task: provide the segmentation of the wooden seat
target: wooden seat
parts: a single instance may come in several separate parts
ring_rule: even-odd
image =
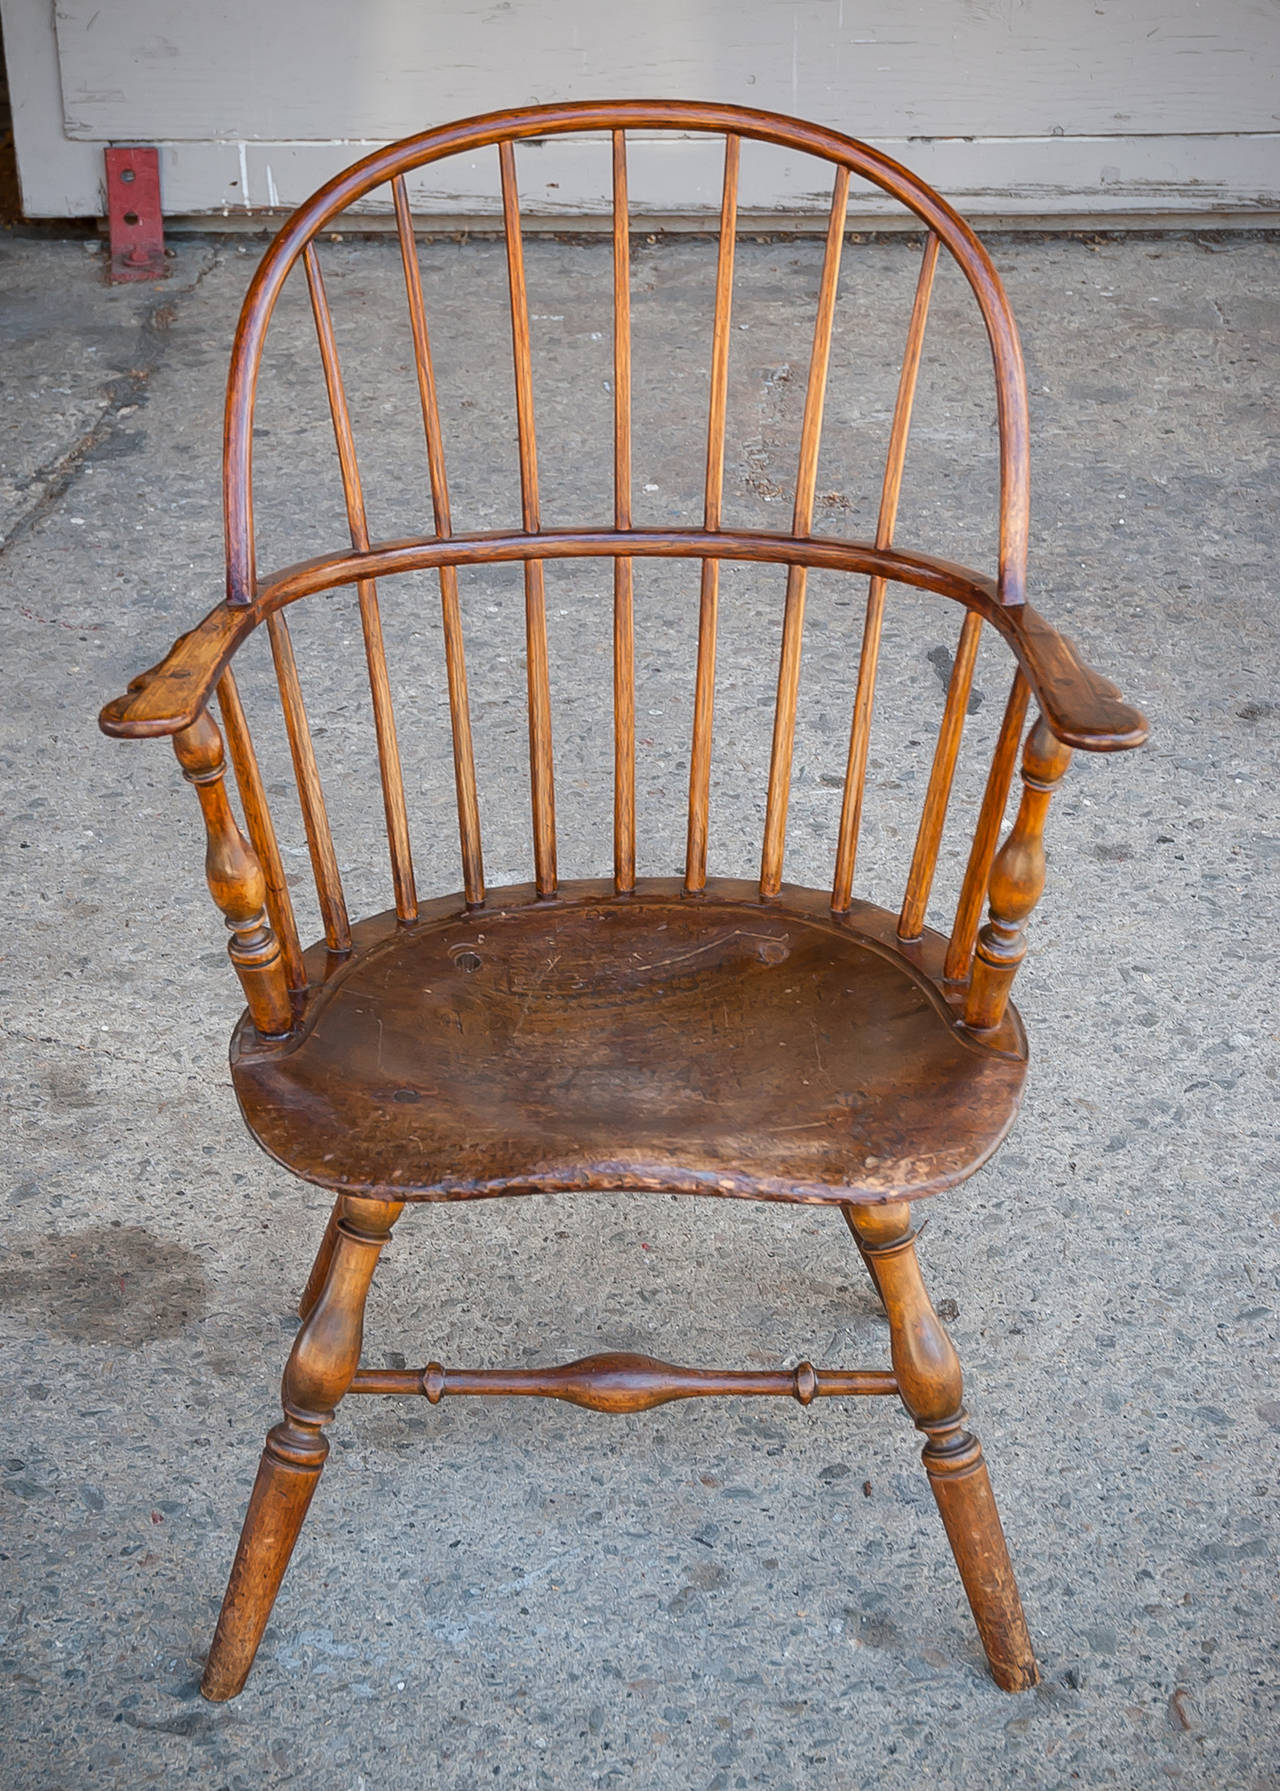
[[[269,1431],[202,1685],[208,1698],[229,1699],[243,1687],[328,1451],[325,1431],[345,1394],[550,1396],[614,1414],[705,1394],[821,1398],[896,1394],[923,1436],[925,1466],[996,1683],[1012,1691],[1033,1685],[1037,1668],[980,1445],[966,1422],[960,1364],[921,1280],[910,1203],[965,1180],[990,1156],[1014,1119],[1026,1068],[1026,1040],[1009,996],[1044,877],[1044,819],[1073,749],[1113,752],[1142,744],[1146,723],[1027,602],[1028,436],[1026,385],[1016,330],[994,266],[963,220],[923,182],[866,144],[800,121],[729,106],[640,100],[536,107],[467,120],[379,150],[332,180],[288,220],[255,271],[235,339],[225,419],[226,598],[101,713],[114,737],[169,737],[204,812],[207,876],[248,1003],[233,1040],[232,1075],[249,1129],[281,1164],[338,1195],[301,1301],[302,1322],[283,1376],[283,1420]],[[405,1204],[557,1190],[667,1192],[837,1205],[881,1299],[889,1326],[891,1367],[704,1369],[612,1352],[549,1368],[361,1367],[364,1308],[376,1262]],[[543,525],[516,146],[603,132],[612,171],[612,518]],[[632,518],[631,209],[627,142],[634,131],[723,139],[706,436],[693,446],[705,474],[701,524],[642,528]],[[789,527],[734,527],[726,515],[725,464],[740,153],[744,141],[818,159],[833,171]],[[513,354],[512,431],[519,463],[510,519],[482,532],[455,529],[426,307],[406,176],[451,154],[497,157]],[[865,180],[912,213],[924,237],[873,531],[864,537],[814,532],[820,442],[851,179]],[[991,574],[894,539],[934,273],[945,254],[967,282],[991,346],[999,440],[999,549]],[[321,258],[323,233],[382,191],[395,219],[424,442],[421,533],[382,540],[371,530]],[[349,540],[309,560],[260,576],[253,518],[253,412],[265,338],[284,281],[296,268],[306,285],[332,421]],[[936,739],[919,766],[923,794],[901,906],[892,913],[861,898],[859,853],[885,609],[897,584],[936,594],[962,611]],[[612,564],[612,877],[560,881],[544,565],[578,558]],[[352,591],[363,644],[390,862],[391,909],[351,921],[287,612],[319,594]],[[722,563],[776,567],[781,628],[758,879],[719,881],[707,865]],[[533,882],[513,889],[486,889],[461,590],[470,568],[522,567]],[[683,876],[655,881],[637,863],[635,562],[660,558],[685,577],[697,615]],[[378,582],[437,572],[463,887],[420,900]],[[849,644],[849,745],[828,889],[794,888],[783,876],[810,571],[867,580],[861,642]],[[260,630],[269,643],[323,936],[305,950],[233,659]],[[967,831],[968,854],[946,931],[927,924],[983,631],[1010,652],[1012,681]],[[1022,785],[1013,826],[1000,838],[1018,764]],[[225,780],[229,757],[244,817],[242,833]]]
[[[942,1190],[968,1177],[996,1148],[1015,1116],[1026,1064],[1021,1029],[1011,1011],[991,1038],[968,1035],[938,984],[946,942],[936,938],[904,955],[892,915],[866,906],[834,919],[827,900],[799,890],[764,905],[754,884],[713,883],[695,900],[675,881],[642,883],[625,898],[600,883],[561,885],[553,904],[540,903],[532,886],[490,892],[482,917],[447,899],[423,910],[411,931],[386,914],[367,924],[326,981],[320,961],[306,1026],[283,1047],[264,1042],[247,1019],[237,1032],[231,1067],[245,1119],[262,1146],[294,1173],[343,1193],[431,1200],[582,1189],[629,1189],[809,1202],[913,1197]]]

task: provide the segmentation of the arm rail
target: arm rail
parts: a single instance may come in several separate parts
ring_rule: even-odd
[[[219,604],[190,632],[181,636],[161,662],[132,681],[127,693],[107,704],[99,719],[104,733],[119,737],[158,737],[176,733],[194,723],[241,642],[265,618],[305,595],[371,578],[442,566],[580,557],[690,557],[765,562],[856,572],[916,586],[957,600],[992,624],[1007,641],[1028,681],[1050,730],[1062,744],[1088,751],[1119,751],[1141,746],[1149,733],[1145,717],[1123,700],[1115,685],[1083,663],[1072,643],[1029,605],[1001,605],[993,579],[942,558],[850,539],[746,531],[590,529],[565,531],[477,533],[449,538],[416,537],[349,550],[295,564],[266,581],[254,601],[244,605]]]

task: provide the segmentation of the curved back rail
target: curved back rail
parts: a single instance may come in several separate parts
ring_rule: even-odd
[[[304,983],[297,933],[252,743],[229,662],[242,639],[266,622],[328,949],[349,951],[351,931],[285,610],[301,596],[342,585],[355,585],[370,685],[396,914],[410,924],[418,911],[407,813],[376,580],[429,567],[439,572],[465,900],[484,902],[484,876],[457,568],[518,561],[523,565],[534,871],[539,896],[556,891],[556,828],[543,561],[549,558],[611,557],[614,567],[614,885],[623,894],[636,886],[633,560],[648,557],[694,557],[701,567],[684,883],[691,896],[705,889],[720,562],[773,562],[787,568],[760,877],[763,899],[781,891],[807,580],[810,567],[848,570],[870,578],[831,891],[836,913],[851,908],[886,587],[900,581],[958,600],[964,614],[898,927],[904,942],[921,937],[984,620],[1005,637],[1017,661],[951,934],[945,974],[956,983],[968,978],[1031,695],[1057,743],[1107,750],[1139,744],[1146,725],[1025,602],[1028,497],[1026,388],[1017,332],[995,269],[966,223],[922,181],[866,144],[795,120],[729,106],[643,101],[537,107],[474,118],[389,146],[334,178],[288,220],[260,263],[241,311],[228,383],[224,467],[228,581],[226,601],[102,715],[108,733],[184,735],[216,689],[250,838],[239,843],[257,864],[283,985],[295,1000]],[[642,129],[718,134],[724,141],[702,529],[639,529],[632,524],[630,250],[627,133]],[[544,531],[541,522],[531,345],[515,150],[523,138],[606,131],[612,154],[613,527]],[[726,414],[740,155],[744,138],[803,152],[832,164],[832,191],[807,377],[791,529],[785,533],[726,529],[723,516]],[[449,155],[496,150],[510,303],[521,528],[482,534],[454,533],[429,332],[405,175]],[[918,216],[926,233],[894,407],[875,535],[871,543],[812,534],[818,455],[851,177],[870,181]],[[385,183],[390,189],[401,252],[435,533],[388,543],[371,542],[352,426],[315,237],[349,206]],[[895,546],[894,532],[934,275],[944,248],[970,283],[993,353],[1000,460],[999,563],[996,578]],[[308,289],[342,481],[351,547],[259,580],[254,551],[251,439],[263,341],[286,275],[300,261]],[[1004,876],[1003,914],[987,931],[968,1022],[981,1031],[998,1024],[1020,948],[1020,923],[1029,909]],[[1044,741],[1023,770],[1029,792],[1043,792]],[[1039,794],[1024,808],[1028,840],[1044,819]]]
[[[514,145],[523,139],[591,132],[611,132],[618,166],[620,140],[630,130],[668,130],[754,139],[830,162],[847,185],[850,174],[872,183],[914,213],[951,254],[973,290],[991,344],[1000,437],[1000,541],[998,583],[1001,603],[1016,605],[1025,600],[1029,496],[1027,400],[1021,351],[1013,316],[990,257],[965,221],[926,183],[877,150],[844,135],[802,121],[736,106],[676,101],[574,102],[497,112],[454,123],[392,145],[356,163],[318,190],[284,225],[258,267],[246,297],[236,335],[228,387],[225,432],[225,507],[229,603],[249,603],[257,588],[252,509],[252,426],[258,372],[269,319],[291,266],[336,216],[386,182],[402,182],[406,173],[452,156],[497,145],[502,171],[503,213],[509,251],[518,241],[518,208],[514,202]],[[527,341],[527,312],[522,321],[515,301],[523,292],[523,270],[512,269],[513,330]],[[522,453],[521,474],[528,523],[530,497],[536,510],[536,467]],[[532,445],[532,398],[526,389],[521,400],[522,444]],[[625,174],[620,188],[615,184],[615,210],[626,201]],[[517,342],[517,383],[520,391],[520,346]]]

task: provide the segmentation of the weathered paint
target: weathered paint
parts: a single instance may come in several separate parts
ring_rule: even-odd
[[[497,11],[487,0],[374,0],[356,9],[341,0],[224,0],[215,8],[175,8],[166,0],[119,0],[108,14],[96,0],[59,0],[55,33],[47,0],[2,0],[24,199],[32,216],[100,212],[101,144],[116,139],[160,144],[165,208],[170,215],[289,207],[367,147],[468,112],[534,100],[649,93],[729,99],[801,114],[869,139],[906,161],[975,216],[1267,213],[1280,210],[1280,12],[1265,0],[1008,0],[986,5],[940,0],[858,5],[852,0],[655,0],[643,9],[588,0],[517,0]],[[633,204],[647,215],[675,220],[715,210],[719,160],[706,143],[668,141],[633,147]],[[528,213],[562,219],[607,208],[610,158],[604,144],[577,141],[522,153],[521,180]],[[826,195],[802,158],[744,156],[741,205],[748,216],[799,216],[826,207]],[[445,219],[474,220],[497,212],[496,159],[430,170],[410,188],[415,209]],[[854,193],[852,216],[874,217],[882,203]]]

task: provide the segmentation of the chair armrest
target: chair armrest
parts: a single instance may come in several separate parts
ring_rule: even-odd
[[[1053,734],[1066,745],[1088,751],[1120,751],[1142,746],[1150,733],[1145,716],[1124,701],[1118,687],[1083,663],[1073,644],[1028,604],[1005,607],[983,591],[976,575],[964,575],[978,600],[970,603],[1004,635],[1020,663]],[[240,642],[259,623],[270,592],[256,603],[240,607],[220,604],[189,632],[179,637],[162,662],[131,681],[126,694],[107,703],[99,717],[100,728],[110,736],[131,738],[169,736],[191,725],[203,709]]]
[[[221,675],[241,641],[259,619],[257,612],[249,608],[234,609],[223,603],[208,614],[196,627],[179,637],[161,662],[132,680],[125,695],[115,698],[100,711],[99,724],[103,732],[113,737],[138,738],[171,736],[192,725],[205,707]]]
[[[1006,607],[994,607],[987,614],[1008,640],[1037,698],[1049,729],[1064,745],[1088,751],[1122,751],[1143,745],[1150,731],[1144,714],[1124,701],[1118,687],[1083,663],[1073,643],[1028,604]]]

